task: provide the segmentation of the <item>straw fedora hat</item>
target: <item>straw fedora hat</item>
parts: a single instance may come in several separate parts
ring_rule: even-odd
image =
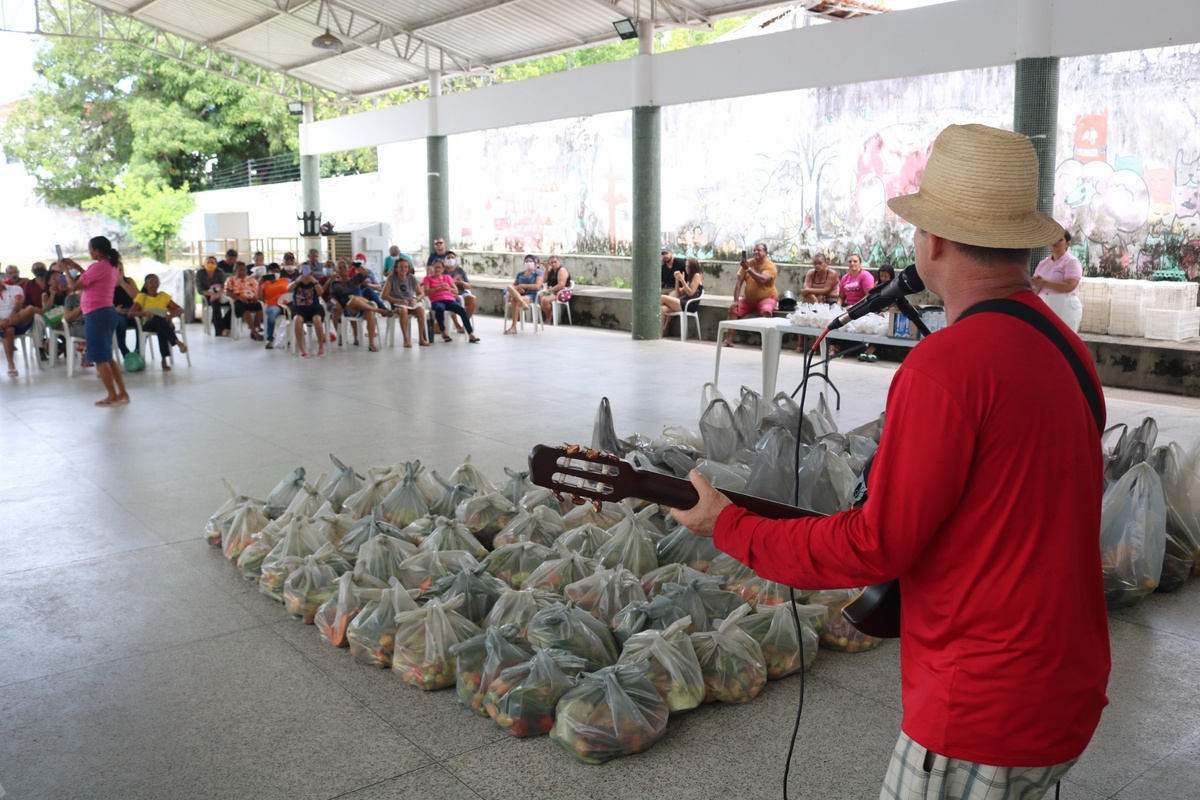
[[[1038,158],[1031,144],[1024,135],[977,124],[948,126],[935,140],[917,193],[890,199],[887,205],[900,216],[921,229],[955,242],[983,247],[1017,249],[1047,246],[1063,237],[1063,227],[1049,216],[1037,210],[1038,186]]]

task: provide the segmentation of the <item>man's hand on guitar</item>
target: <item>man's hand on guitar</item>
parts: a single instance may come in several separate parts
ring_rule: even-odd
[[[714,488],[704,476],[696,470],[689,472],[689,479],[699,495],[699,500],[695,506],[689,509],[672,509],[671,513],[673,517],[697,536],[712,537],[716,520],[724,508],[732,503],[729,498]]]

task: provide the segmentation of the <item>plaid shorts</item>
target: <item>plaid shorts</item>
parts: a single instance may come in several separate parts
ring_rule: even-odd
[[[1076,760],[1048,767],[996,767],[953,759],[927,752],[925,748],[901,732],[892,756],[879,800],[1039,800],[1067,773]]]

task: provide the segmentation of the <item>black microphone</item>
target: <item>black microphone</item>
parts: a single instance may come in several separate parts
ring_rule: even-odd
[[[924,291],[925,287],[913,263],[898,273],[894,279],[873,287],[862,300],[852,306],[836,318],[827,326],[826,331],[837,330],[854,320],[871,313],[880,313],[908,295]]]

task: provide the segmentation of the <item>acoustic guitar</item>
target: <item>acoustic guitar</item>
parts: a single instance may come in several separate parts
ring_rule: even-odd
[[[668,475],[639,469],[613,454],[572,445],[558,446],[536,445],[529,455],[530,477],[533,483],[553,491],[558,499],[569,494],[578,505],[588,500],[614,502],[629,498],[640,499],[673,508],[691,508],[700,498],[690,482]],[[863,634],[880,638],[897,638],[900,630],[899,587],[896,581],[865,588],[843,611],[843,616]],[[736,505],[770,519],[789,519],[823,516],[817,512],[741,493],[721,490]]]

